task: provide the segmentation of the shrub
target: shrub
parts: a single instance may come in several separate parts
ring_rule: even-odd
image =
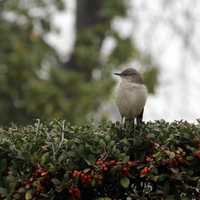
[[[65,121],[55,121],[48,123],[43,123],[38,120],[34,125],[23,127],[14,126],[0,129],[0,199],[5,200],[43,200],[47,199],[54,200],[74,199],[93,200],[117,200],[121,199],[136,200],[157,200],[172,199],[183,200],[200,199],[200,122],[194,125],[184,121],[169,123],[164,121],[148,122],[139,127],[134,128],[130,126],[125,127],[118,123],[104,122],[97,126],[93,125],[75,126],[65,123]]]

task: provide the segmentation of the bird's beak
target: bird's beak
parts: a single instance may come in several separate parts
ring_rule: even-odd
[[[114,75],[121,76],[121,73],[114,73]]]

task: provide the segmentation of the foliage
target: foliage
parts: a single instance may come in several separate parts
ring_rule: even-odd
[[[164,121],[148,122],[138,127],[125,126],[118,123],[103,122],[98,126],[93,125],[73,126],[63,121],[55,121],[48,123],[43,123],[39,120],[33,125],[22,127],[13,126],[9,128],[0,129],[0,194],[2,200],[17,199],[23,199],[27,200],[32,199],[42,200],[49,199],[55,200],[74,199],[96,199],[100,200],[121,199],[133,199],[137,200],[154,199],[158,200],[169,199],[200,199],[200,173],[199,169],[200,159],[200,122],[194,125],[184,121],[168,123]]]
[[[63,90],[62,92],[57,84],[52,81],[51,75],[52,71],[56,71],[58,73],[63,73],[58,69],[54,69],[60,63],[55,51],[45,40],[45,35],[52,31],[53,27],[50,26],[50,22],[52,13],[46,0],[38,1],[27,1],[17,0],[13,1],[9,0],[0,2],[0,41],[1,45],[0,54],[0,68],[1,72],[0,79],[0,93],[1,97],[0,102],[0,118],[1,124],[7,124],[11,121],[23,123],[30,122],[32,119],[41,115],[41,118],[47,118],[48,115],[54,118],[58,116],[61,109],[66,110],[66,109],[61,108],[61,101],[63,107],[65,107]],[[55,10],[64,8],[60,0],[51,2]]]
[[[131,59],[137,59],[140,52],[132,43],[130,38],[125,39],[121,38],[117,32],[112,29],[112,22],[117,17],[126,17],[127,11],[127,2],[118,0],[101,1],[85,0],[77,1],[77,27],[76,40],[73,51],[70,55],[65,55],[70,59],[63,63],[55,50],[47,41],[46,36],[50,33],[57,31],[51,22],[54,14],[59,11],[67,12],[67,7],[64,11],[64,5],[62,0],[54,0],[50,1],[42,0],[4,0],[0,2],[0,41],[1,45],[0,54],[0,93],[1,97],[0,102],[0,123],[6,125],[12,122],[23,124],[29,123],[36,118],[46,119],[64,118],[72,122],[79,122],[87,118],[90,113],[96,111],[108,97],[113,86],[113,81],[110,73],[112,69],[127,62]],[[115,39],[116,45],[109,58],[103,60],[101,53],[102,47],[107,37],[111,37]]]

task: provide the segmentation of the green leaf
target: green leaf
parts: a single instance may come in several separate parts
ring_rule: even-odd
[[[187,155],[186,160],[190,161],[194,159],[194,157],[192,156],[188,156]]]
[[[125,177],[124,177],[120,179],[120,183],[123,188],[128,188],[130,184],[130,182],[129,178]]]
[[[25,195],[25,200],[31,200],[32,198],[32,193],[29,191],[27,191]]]
[[[95,179],[93,179],[91,183],[92,187],[95,187],[96,183]]]
[[[8,193],[7,189],[5,188],[0,187],[0,193],[2,196],[6,196]]]
[[[129,161],[128,160],[130,159],[130,156],[125,153],[120,153],[119,158],[121,161],[125,163]]]
[[[94,156],[90,155],[88,156],[87,154],[87,158],[84,158],[84,160],[87,164],[89,166],[93,166],[95,163],[96,158]]]
[[[170,195],[166,197],[166,200],[176,200],[176,199],[174,195]]]
[[[5,169],[6,171],[7,165],[7,160],[6,159],[2,159],[1,161],[0,159],[0,173],[4,171]]]
[[[61,184],[60,180],[56,179],[57,178],[52,178],[51,181],[55,186],[56,184],[56,186]]]
[[[47,152],[43,154],[41,158],[41,164],[45,164],[49,159],[49,152]]]
[[[167,175],[160,175],[158,180],[161,182],[165,181],[167,179]]]

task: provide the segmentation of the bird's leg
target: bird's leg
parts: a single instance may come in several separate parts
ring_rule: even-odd
[[[126,119],[122,114],[121,118],[121,122],[120,125],[122,132],[124,128],[125,130],[126,126]]]
[[[134,117],[132,121],[133,129],[135,128],[135,119]]]
[[[143,109],[140,114],[136,117],[137,126],[140,126],[142,123],[143,115],[144,109]]]
[[[125,117],[123,116],[121,116],[121,122],[120,122],[122,130],[124,128],[125,124],[124,125]]]
[[[125,117],[123,116],[121,116],[121,124],[124,124],[124,121]]]
[[[126,118],[125,117],[124,128],[127,129],[131,128],[131,125],[132,119]]]
[[[126,118],[124,118],[124,128],[127,129],[129,120]]]

